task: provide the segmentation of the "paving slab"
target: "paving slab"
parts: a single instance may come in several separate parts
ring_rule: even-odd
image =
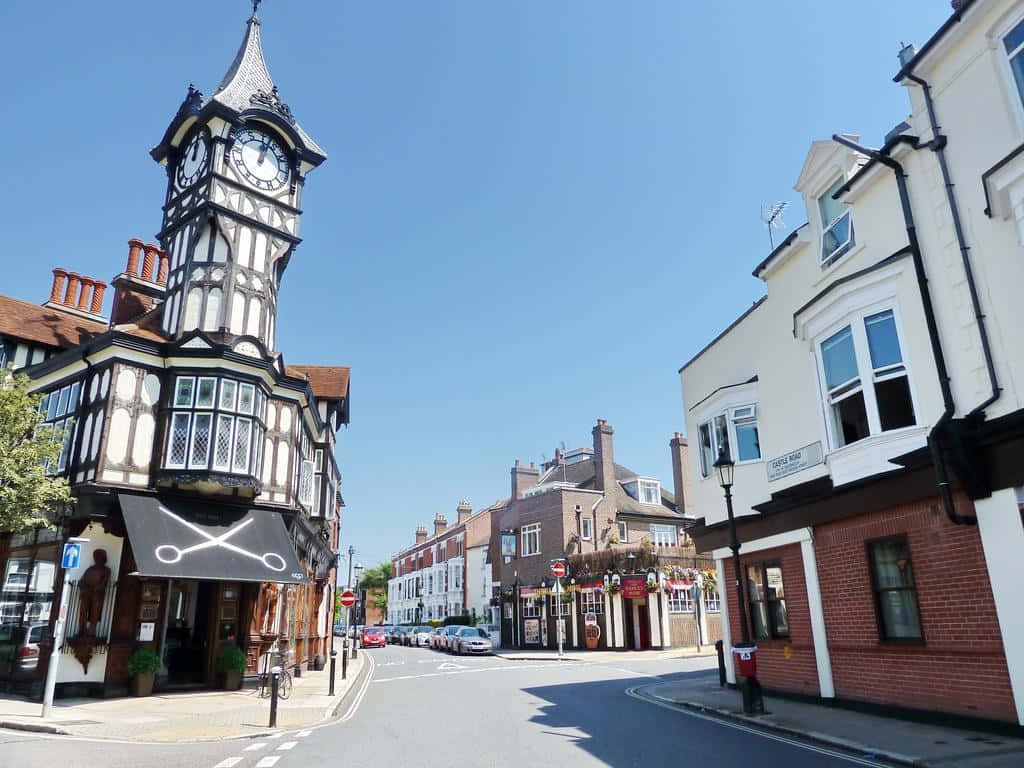
[[[200,741],[264,735],[268,733],[270,698],[260,698],[255,686],[235,691],[211,691],[180,693],[160,693],[147,697],[129,697],[110,699],[57,699],[48,719],[41,718],[41,703],[20,697],[0,696],[0,727],[12,729],[121,740],[165,742]],[[294,678],[291,697],[278,703],[277,729],[317,724],[334,716],[348,690],[359,679],[365,664],[368,675],[372,670],[372,657],[364,652],[349,662],[347,679],[342,681],[340,665],[336,673],[335,696],[328,696],[329,671],[304,671],[301,678]]]
[[[560,658],[557,650],[545,649],[526,650],[520,649],[495,649],[494,656],[505,659],[519,661],[547,660],[552,661],[591,661],[596,662],[638,660],[655,660],[702,657],[713,657],[717,654],[713,647],[704,646],[699,652],[696,648],[675,648],[662,651],[652,650],[639,651],[629,650],[616,651],[612,650],[597,650],[565,649]]]
[[[967,768],[1020,768],[1024,763],[1024,738],[920,723],[845,709],[795,701],[765,695],[765,715],[747,715],[743,713],[741,694],[738,690],[719,686],[717,672],[712,675],[703,674],[689,675],[668,681],[639,687],[636,692],[648,698],[764,729],[841,748],[852,752],[906,765]]]

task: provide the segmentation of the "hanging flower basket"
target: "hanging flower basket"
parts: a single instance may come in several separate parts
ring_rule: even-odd
[[[573,599],[572,594],[568,592],[563,592],[560,597],[561,604],[570,604]]]
[[[650,594],[655,594],[659,591],[659,587],[658,582],[654,581],[648,581],[646,587],[647,585],[647,592]]]
[[[621,590],[621,585],[613,581],[609,586],[608,590],[610,594],[618,594]]]

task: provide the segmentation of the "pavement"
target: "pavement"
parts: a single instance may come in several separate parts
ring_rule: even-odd
[[[154,742],[184,742],[251,737],[268,734],[270,697],[259,698],[256,687],[248,687],[237,691],[211,691],[157,694],[146,697],[129,697],[109,699],[56,699],[50,717],[44,720],[41,716],[41,703],[20,697],[0,696],[0,728],[102,739],[125,739]],[[346,680],[341,680],[340,655],[336,673],[335,696],[329,696],[329,671],[303,671],[300,678],[294,678],[290,698],[278,702],[277,729],[316,724],[333,717],[350,687],[356,680],[367,659],[366,653],[361,651],[349,661]]]
[[[655,660],[703,657],[716,657],[716,652],[713,646],[703,646],[699,651],[696,647],[686,648],[676,648],[663,651],[606,651],[571,649],[564,649],[560,657],[557,650],[545,649],[520,650],[514,649],[496,649],[494,656],[513,661],[532,661],[536,660],[559,661],[577,661],[598,662],[619,661],[632,659]]]
[[[942,727],[768,696],[765,697],[766,715],[744,715],[740,691],[721,687],[716,675],[684,677],[632,689],[629,693],[646,700],[670,705],[813,743],[822,744],[899,765],[928,766],[964,766],[1020,768],[1024,763],[1024,740],[990,733]]]

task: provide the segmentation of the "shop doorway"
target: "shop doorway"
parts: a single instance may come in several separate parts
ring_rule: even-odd
[[[167,687],[184,687],[205,685],[209,679],[209,664],[212,634],[211,618],[216,596],[216,583],[189,581],[172,581],[170,588],[166,636],[163,651],[163,663],[167,673]]]
[[[651,630],[649,612],[646,599],[634,599],[627,600],[625,627],[626,643],[627,648],[637,650],[646,650],[651,648]]]

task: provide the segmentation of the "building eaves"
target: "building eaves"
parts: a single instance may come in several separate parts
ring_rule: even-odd
[[[938,43],[944,38],[946,34],[958,24],[967,12],[973,8],[978,0],[963,0],[952,14],[917,52],[897,73],[893,78],[894,82],[898,83],[915,69]]]
[[[727,327],[687,361],[678,369],[677,373],[680,373],[694,362],[723,338],[756,309],[766,300],[767,294],[756,300],[752,305]]]
[[[38,305],[8,296],[0,295],[0,334],[22,341],[60,349],[65,349],[75,346],[106,332],[109,328],[105,322],[89,320],[61,310]]]
[[[761,274],[775,258],[787,249],[796,239],[803,228],[809,225],[806,221],[805,223],[797,227],[774,249],[770,252],[768,256],[757,265],[753,271],[752,275],[759,278]]]
[[[758,381],[758,377],[755,373],[755,375],[746,380],[725,385],[718,387],[688,409],[691,411],[697,408],[703,403],[718,393],[724,390],[747,385]]]

